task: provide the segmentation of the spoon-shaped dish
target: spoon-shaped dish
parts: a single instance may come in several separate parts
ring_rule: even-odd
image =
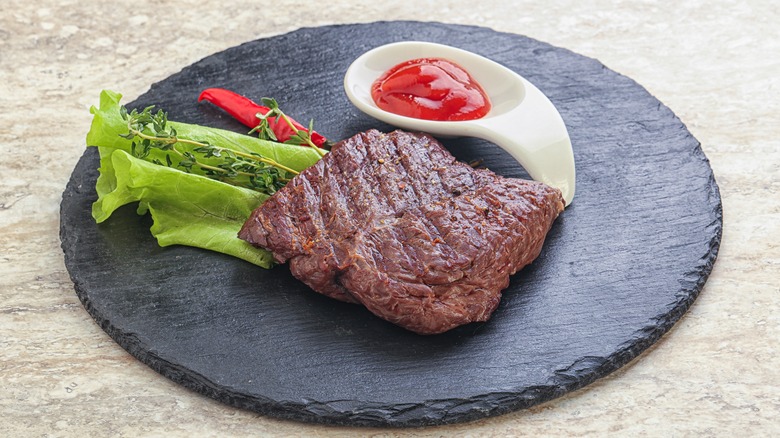
[[[345,91],[351,102],[366,114],[390,124],[409,130],[427,132],[434,135],[449,136],[465,136],[481,138],[494,143],[509,153],[522,165],[532,178],[561,190],[567,207],[571,202],[575,191],[575,167],[572,148],[566,127],[558,111],[544,94],[520,75],[495,62],[471,52],[440,44],[425,42],[400,42],[380,46],[365,53],[355,60],[347,70],[344,81]],[[387,70],[403,61],[425,57],[435,57],[444,58],[459,64],[480,84],[490,99],[492,107],[489,113],[481,119],[462,121],[435,121],[412,118],[388,112],[377,107],[371,96],[371,84]]]

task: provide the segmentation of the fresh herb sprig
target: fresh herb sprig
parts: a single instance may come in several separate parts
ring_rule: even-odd
[[[132,141],[131,146],[132,155],[147,160],[152,150],[157,149],[168,152],[165,156],[165,164],[158,159],[149,160],[156,164],[180,168],[187,172],[192,172],[195,167],[199,168],[205,176],[234,185],[272,194],[285,185],[298,172],[273,160],[254,153],[248,153],[214,145],[200,141],[178,137],[175,129],[168,126],[167,113],[161,110],[153,112],[154,105],[140,111],[134,110],[128,112],[125,106],[120,106],[120,115],[127,123],[128,132],[119,136]],[[175,159],[171,157],[171,153],[175,155]]]
[[[265,114],[258,113],[259,124],[249,132],[249,135],[257,131],[259,138],[271,141],[279,141],[270,124],[270,119],[275,119],[278,123],[280,120],[288,126],[295,133],[283,143],[299,145],[304,144],[313,148],[322,157],[326,153],[315,145],[311,137],[311,132],[313,132],[313,120],[310,120],[307,130],[297,129],[291,119],[280,109],[277,101],[272,98],[262,97],[261,102],[270,110]]]

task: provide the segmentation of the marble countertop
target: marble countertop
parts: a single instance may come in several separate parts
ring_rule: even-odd
[[[0,338],[0,436],[405,436],[611,435],[648,436],[780,436],[780,132],[777,121],[780,110],[780,11],[772,0],[732,1],[640,2],[590,1],[517,2],[508,9],[503,1],[374,2],[338,0],[315,6],[315,2],[231,2],[229,7],[210,7],[205,0],[111,2],[35,1],[6,0],[0,20]],[[91,117],[88,110],[104,87],[123,92],[129,102],[153,83],[210,54],[247,41],[304,27],[379,20],[415,20],[470,24],[529,36],[597,59],[615,71],[631,77],[671,108],[703,145],[720,186],[724,212],[724,232],[718,261],[698,300],[677,325],[656,344],[624,368],[574,393],[527,410],[464,424],[412,430],[339,428],[282,421],[226,406],[177,385],[159,375],[117,346],[92,320],[77,299],[63,261],[58,232],[60,195],[81,153]]]

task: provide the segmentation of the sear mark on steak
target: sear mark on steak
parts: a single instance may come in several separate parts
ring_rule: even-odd
[[[300,174],[253,212],[240,231],[239,237],[254,245],[269,249],[279,263],[289,262],[292,274],[316,291],[335,299],[362,304],[379,317],[419,334],[437,334],[469,322],[486,321],[499,304],[502,290],[508,286],[510,275],[533,261],[540,253],[546,234],[564,206],[560,191],[541,183],[501,177],[486,169],[475,169],[458,161],[431,136],[397,131],[387,134],[372,129],[340,142],[320,161]]]

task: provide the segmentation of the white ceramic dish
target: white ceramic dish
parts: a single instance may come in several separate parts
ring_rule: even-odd
[[[571,202],[575,192],[575,166],[571,142],[565,125],[558,111],[545,95],[522,76],[495,62],[471,52],[444,45],[426,42],[401,42],[381,46],[367,52],[355,60],[347,70],[344,81],[345,90],[351,102],[368,115],[403,129],[426,132],[442,136],[465,136],[481,138],[492,142],[508,152],[524,167],[531,177],[561,190],[567,207]],[[388,69],[404,61],[424,57],[438,57],[447,59],[461,65],[482,86],[493,104],[490,112],[483,118],[466,121],[434,121],[411,118],[391,113],[378,108],[371,96],[371,84]]]

